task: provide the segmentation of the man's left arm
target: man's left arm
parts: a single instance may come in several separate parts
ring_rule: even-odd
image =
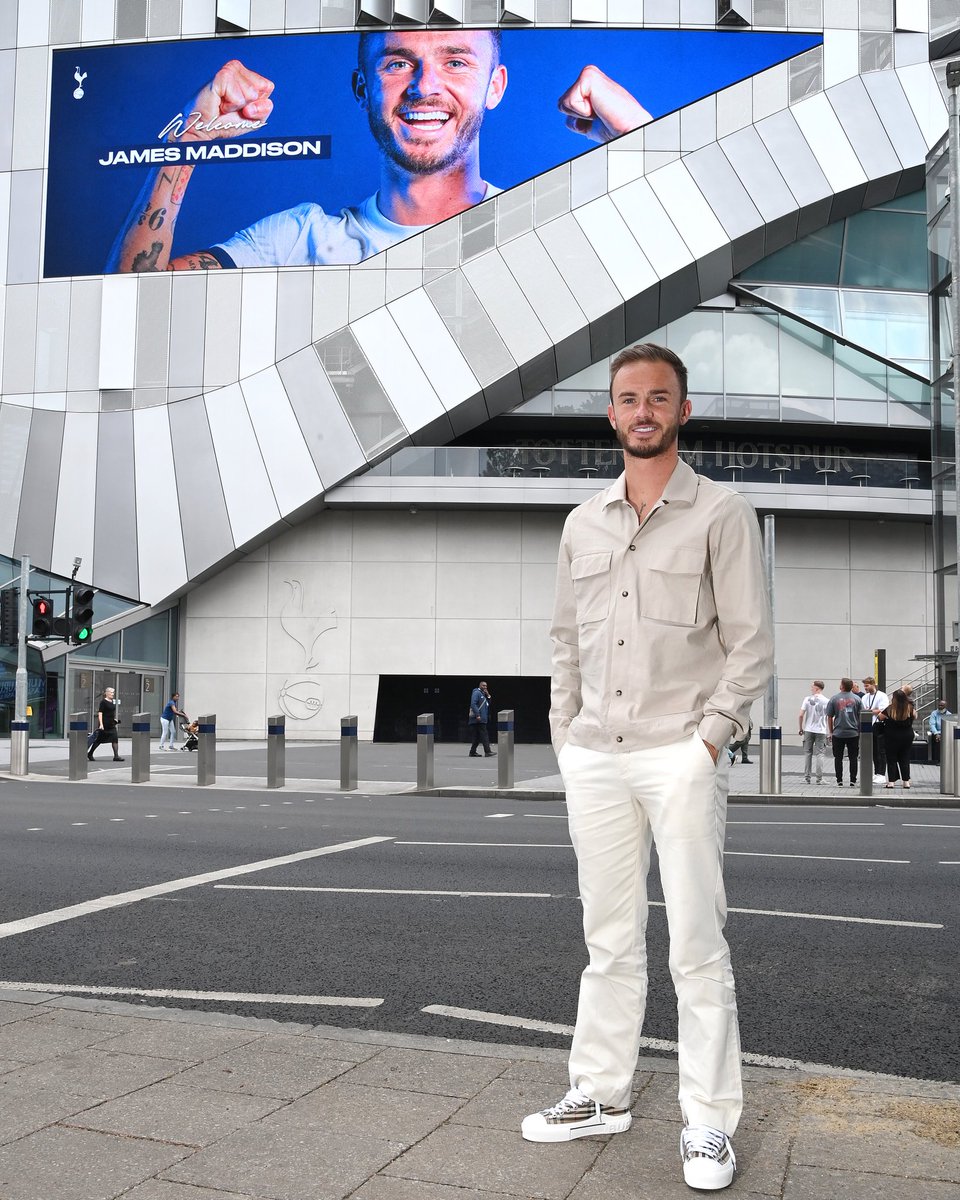
[[[740,497],[732,494],[714,522],[709,535],[710,568],[719,636],[725,651],[724,669],[713,693],[706,702],[698,730],[703,741],[716,747],[746,733],[751,705],[763,692],[773,672],[773,645],[772,624],[760,535],[754,510]]]

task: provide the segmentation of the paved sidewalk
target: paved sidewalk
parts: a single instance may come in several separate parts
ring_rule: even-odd
[[[0,1200],[435,1200],[668,1200],[692,1196],[680,1177],[675,1059],[644,1057],[637,1066],[634,1127],[623,1135],[550,1146],[525,1143],[517,1133],[521,1116],[558,1098],[566,1088],[564,1052],[259,1020],[18,991],[0,992]],[[788,1068],[746,1066],[746,1106],[736,1142],[740,1171],[728,1195],[786,1200],[954,1200],[960,1197],[960,1086],[889,1078],[815,1067]]]
[[[823,784],[803,782],[803,756],[796,746],[783,745],[781,793],[766,797],[759,792],[759,750],[751,748],[752,758],[747,765],[738,760],[730,770],[730,799],[760,803],[871,804],[917,807],[960,807],[958,797],[941,795],[939,765],[913,764],[911,790],[874,785],[872,797],[861,797],[859,787],[837,786],[830,756]],[[564,800],[563,786],[551,746],[524,743],[516,747],[514,789],[498,788],[497,758],[469,760],[465,745],[438,742],[435,749],[435,787],[431,794],[518,800]],[[416,745],[412,743],[364,743],[359,744],[359,795],[399,795],[416,791]],[[286,742],[287,776],[284,791],[339,793],[339,742]],[[217,790],[258,790],[266,788],[266,742],[232,742],[220,741],[217,748]],[[142,787],[197,787],[196,755],[155,751],[151,756],[151,780]],[[29,781],[67,781],[67,742],[50,739],[31,743]],[[108,756],[91,763],[87,783],[74,786],[130,784],[132,763],[128,743],[120,742],[127,761],[115,765]],[[0,779],[9,778],[9,742],[0,742]]]

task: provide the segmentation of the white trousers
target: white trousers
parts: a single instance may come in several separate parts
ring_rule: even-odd
[[[162,731],[159,744],[160,748],[164,747],[165,741],[172,749],[176,740],[176,718],[168,719],[161,717],[161,725]]]
[[[560,750],[559,763],[566,791],[570,831],[576,854],[589,964],[582,974],[576,1027],[569,1062],[571,1084],[602,1104],[629,1105],[645,1010],[647,987],[646,928],[648,909],[646,882],[652,841],[656,845],[669,932],[669,964],[678,1000],[679,1100],[685,1124],[706,1124],[732,1135],[742,1110],[739,1032],[733,974],[725,936],[726,902],[722,875],[728,767],[721,747],[719,768],[697,733],[691,738],[665,747],[616,754],[602,753],[567,744]]]

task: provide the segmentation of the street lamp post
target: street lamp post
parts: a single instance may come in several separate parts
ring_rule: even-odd
[[[960,87],[960,59],[947,63],[946,78],[949,95],[949,168],[951,236],[951,301],[953,373],[954,439],[954,492],[957,588],[957,621],[960,625],[960,116],[958,112],[958,91]],[[957,686],[960,695],[960,637],[958,637]]]

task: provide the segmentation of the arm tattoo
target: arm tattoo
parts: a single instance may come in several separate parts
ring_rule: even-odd
[[[160,254],[163,248],[163,243],[156,241],[152,243],[149,251],[142,251],[135,256],[130,269],[134,272],[149,272],[158,270],[157,263]]]

